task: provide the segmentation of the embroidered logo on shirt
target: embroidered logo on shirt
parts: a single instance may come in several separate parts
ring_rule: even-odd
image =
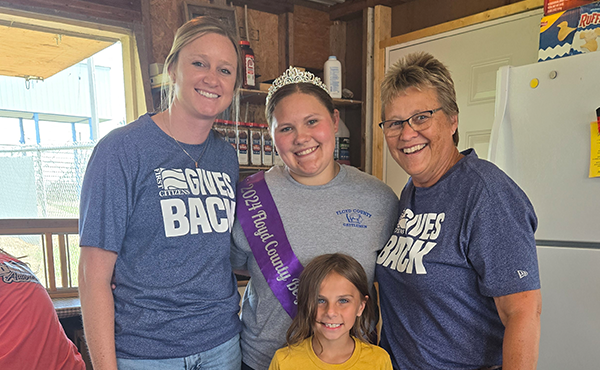
[[[356,209],[348,209],[344,210],[336,211],[336,215],[340,216],[344,216],[345,220],[346,221],[341,223],[344,227],[367,228],[366,221],[372,217],[372,215],[364,210]]]
[[[528,276],[528,272],[523,270],[517,270],[518,275],[520,279],[524,278],[524,277]]]

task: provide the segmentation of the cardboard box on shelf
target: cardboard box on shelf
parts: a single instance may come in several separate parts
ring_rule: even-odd
[[[544,0],[544,14],[547,15],[565,11],[574,8],[591,3],[598,0]]]
[[[540,26],[540,32],[538,56],[538,61],[554,59],[571,55],[571,50],[574,37],[579,21],[580,8],[575,8],[569,10],[553,14],[542,18]]]
[[[597,51],[600,40],[600,2],[590,4],[580,7],[580,14],[578,26],[573,38],[573,42],[571,50],[572,55]]]
[[[600,40],[600,2],[594,2],[594,3],[574,8],[568,10],[543,17],[540,26],[540,34],[538,56],[538,61],[554,59],[582,53],[597,51]]]

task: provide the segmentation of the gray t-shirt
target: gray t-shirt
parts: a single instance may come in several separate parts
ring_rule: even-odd
[[[265,179],[278,209],[290,244],[299,261],[304,265],[318,255],[339,252],[351,255],[363,265],[371,285],[374,278],[375,261],[378,253],[390,236],[396,221],[398,199],[392,189],[374,177],[353,167],[341,165],[340,172],[331,182],[321,186],[306,186],[295,181],[283,167],[274,167],[265,174]],[[241,339],[244,363],[256,370],[267,369],[276,350],[284,346],[286,333],[292,321],[272,292],[259,268],[238,220],[236,220],[232,231],[233,243],[231,258],[234,269],[247,269],[251,276],[242,302],[242,318],[243,328]]]

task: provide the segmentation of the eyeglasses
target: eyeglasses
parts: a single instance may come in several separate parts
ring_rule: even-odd
[[[424,130],[430,127],[432,123],[431,119],[434,113],[441,111],[442,107],[436,109],[419,112],[404,120],[388,120],[380,122],[379,125],[383,130],[385,136],[389,137],[393,137],[398,136],[402,131],[406,122],[416,132]]]

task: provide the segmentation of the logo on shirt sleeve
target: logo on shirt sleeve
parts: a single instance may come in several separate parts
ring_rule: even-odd
[[[22,264],[10,261],[3,262],[5,263],[0,263],[0,280],[7,284],[14,283],[30,282],[39,283],[34,273],[26,266]]]
[[[517,273],[519,277],[519,279],[521,279],[527,276],[528,276],[528,272],[524,270],[517,270]]]

